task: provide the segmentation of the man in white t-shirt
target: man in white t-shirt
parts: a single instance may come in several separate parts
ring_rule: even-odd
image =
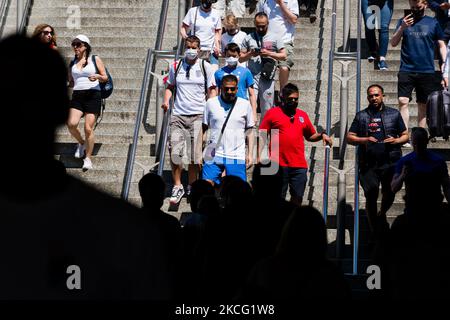
[[[247,100],[237,97],[238,85],[238,80],[235,75],[229,74],[222,78],[221,95],[207,101],[203,119],[202,142],[206,140],[206,135],[208,128],[211,131],[205,151],[205,161],[202,172],[203,179],[209,181],[215,185],[219,185],[222,174],[225,170],[226,175],[234,175],[246,181],[246,169],[253,165],[253,134],[252,129],[255,125],[252,108],[250,104]],[[246,157],[246,140],[248,147],[248,152]],[[198,142],[197,147],[202,145]]]
[[[212,64],[214,69],[218,70],[219,62],[218,58],[221,51],[221,42],[222,26],[220,13],[216,10],[212,8],[212,4],[210,0],[201,0],[201,5],[190,9],[183,20],[180,32],[183,39],[186,39],[189,34],[196,36],[200,39],[201,45],[201,53],[200,57],[208,60]]]
[[[282,88],[288,83],[290,70],[293,65],[294,46],[295,24],[298,22],[299,12],[298,0],[260,0],[258,6],[257,11],[266,13],[269,19],[269,28],[268,32],[276,34],[282,37],[287,55],[287,59],[279,62],[279,74],[280,88]]]
[[[183,158],[188,157],[188,182],[189,180],[188,193],[189,193],[191,183],[197,180],[199,167],[195,162],[194,148],[194,144],[201,129],[201,125],[207,97],[210,98],[216,96],[214,73],[210,64],[203,60],[197,58],[200,50],[200,40],[195,36],[190,36],[186,38],[186,47],[185,58],[181,61],[170,67],[169,74],[162,107],[166,112],[169,107],[169,102],[175,90],[175,98],[173,110],[170,120],[169,127],[170,131],[169,142],[169,148],[171,161],[173,181],[174,186],[170,200],[170,204],[177,204],[181,199],[185,193],[181,180],[181,174],[183,166]]]

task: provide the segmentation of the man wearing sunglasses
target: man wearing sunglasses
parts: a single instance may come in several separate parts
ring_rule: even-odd
[[[259,137],[263,141],[258,146],[258,157],[257,162],[261,164],[261,154],[263,147],[266,143],[265,137],[269,137],[271,142],[269,147],[270,155],[270,160],[275,163],[279,164],[278,174],[282,177],[283,184],[281,196],[284,200],[289,185],[291,200],[293,204],[300,206],[302,202],[307,180],[307,170],[308,166],[305,156],[305,152],[304,139],[311,142],[314,142],[322,140],[324,144],[332,145],[332,139],[324,133],[317,133],[306,112],[297,108],[299,99],[299,91],[296,85],[289,83],[282,90],[281,95],[282,103],[281,107],[274,107],[267,112],[262,120],[260,127],[261,133]]]
[[[220,96],[208,100],[204,112],[201,142],[197,143],[198,148],[202,146],[202,142],[206,141],[206,132],[210,129],[210,136],[205,151],[205,163],[202,171],[203,179],[209,181],[215,185],[220,185],[222,173],[226,170],[226,175],[234,175],[246,181],[246,169],[251,167],[253,163],[253,136],[252,129],[255,125],[252,108],[248,100],[237,97],[238,87],[238,80],[236,76],[230,74],[223,77]],[[248,152],[246,157],[246,141],[248,148]],[[203,161],[199,159],[199,164]]]
[[[409,138],[407,129],[399,111],[395,109],[385,106],[383,101],[384,91],[382,87],[376,83],[367,88],[367,98],[369,103],[369,107],[357,113],[347,135],[347,143],[354,145],[359,145],[358,153],[360,180],[361,187],[363,188],[366,200],[366,210],[369,220],[369,226],[371,230],[373,239],[376,240],[388,229],[386,214],[393,203],[395,195],[391,189],[391,182],[394,174],[396,162],[402,157],[401,145],[407,142]],[[377,211],[377,202],[380,184],[382,188],[382,199],[380,211]]]

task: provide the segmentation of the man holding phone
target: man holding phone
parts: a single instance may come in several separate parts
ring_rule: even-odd
[[[373,84],[367,88],[367,98],[369,103],[369,107],[357,113],[347,135],[347,143],[354,145],[359,145],[358,153],[360,180],[361,187],[363,188],[366,199],[366,210],[369,220],[369,226],[375,239],[379,239],[387,227],[386,213],[392,205],[395,195],[391,189],[391,182],[394,174],[395,164],[401,157],[401,145],[409,140],[408,132],[401,116],[398,110],[385,106],[383,100],[384,94],[384,90],[379,84]],[[380,211],[377,208],[377,203],[380,183],[382,187],[382,199]]]
[[[261,120],[268,110],[274,106],[274,101],[276,61],[284,60],[287,57],[284,43],[280,35],[275,33],[268,33],[269,21],[267,14],[260,12],[255,15],[254,23],[256,31],[249,34],[243,42],[240,57],[240,62],[244,62],[248,61],[248,68],[252,73],[254,80],[254,86],[255,94],[261,110]]]
[[[415,88],[416,94],[416,99],[418,106],[418,126],[422,127],[426,127],[426,104],[428,96],[431,92],[441,89],[442,74],[447,53],[443,32],[437,20],[424,14],[428,4],[427,0],[409,0],[411,12],[405,12],[406,16],[398,21],[396,30],[391,40],[391,46],[396,47],[402,39],[401,56],[401,63],[398,75],[398,92],[399,110],[407,127],[409,124],[409,113],[408,106],[412,92]],[[435,71],[434,60],[435,46],[438,42],[441,61],[439,75]]]

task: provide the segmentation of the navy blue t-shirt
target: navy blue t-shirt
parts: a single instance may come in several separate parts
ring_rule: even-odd
[[[402,170],[405,165],[409,165],[412,170],[411,174],[417,173],[421,173],[429,175],[435,175],[439,177],[444,177],[448,176],[448,171],[446,163],[439,155],[428,150],[427,151],[427,156],[425,160],[419,159],[414,151],[404,156],[397,162],[395,172],[397,174],[401,174]]]
[[[434,18],[427,16],[424,17],[411,26],[405,29],[403,33],[401,52],[401,63],[399,71],[404,72],[429,73],[435,73],[434,58],[435,47],[437,40],[444,40],[444,34],[437,20]],[[403,18],[400,18],[397,24],[396,31],[400,27]]]
[[[368,135],[377,139],[378,142],[383,142],[385,139],[384,131],[383,126],[381,114],[381,112],[377,111],[375,112],[371,112],[370,115],[370,119],[368,125]]]

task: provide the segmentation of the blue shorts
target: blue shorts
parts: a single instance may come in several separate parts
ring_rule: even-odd
[[[218,185],[221,183],[221,176],[224,170],[226,170],[226,175],[230,175],[239,177],[244,181],[246,181],[246,165],[245,160],[230,159],[219,157],[215,157],[213,161],[209,162],[205,162],[203,166],[202,173],[202,179],[212,181]]]

